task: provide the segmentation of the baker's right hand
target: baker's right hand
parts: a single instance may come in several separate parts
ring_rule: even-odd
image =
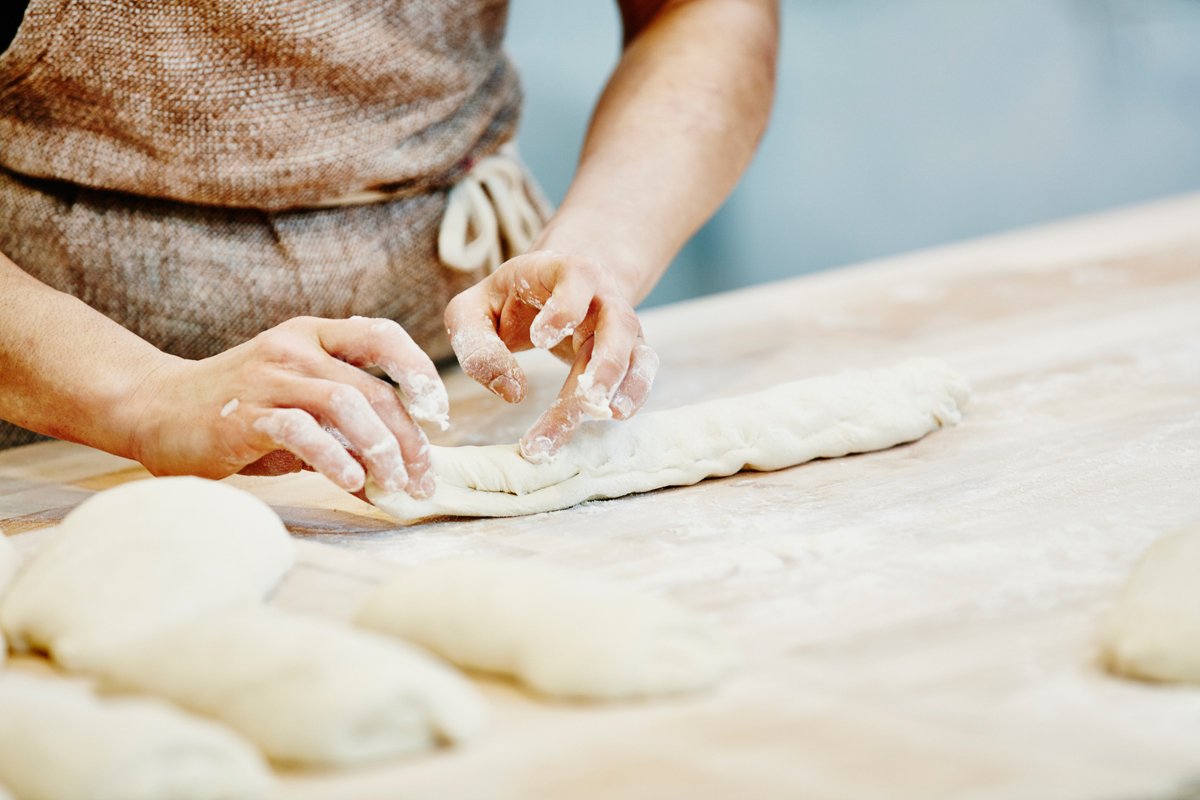
[[[218,479],[232,474],[284,474],[310,466],[350,493],[362,490],[368,476],[385,491],[405,491],[418,500],[433,494],[428,441],[417,420],[448,424],[449,399],[433,364],[400,325],[391,320],[356,317],[344,320],[304,317],[290,320],[222,353],[196,362],[171,357],[151,371],[134,397],[139,417],[129,450],[155,475],[191,474]],[[359,368],[377,367],[396,383],[400,391]]]

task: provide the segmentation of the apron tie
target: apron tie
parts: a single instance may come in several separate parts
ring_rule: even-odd
[[[438,256],[444,264],[456,270],[469,273],[485,268],[488,274],[496,270],[506,259],[529,251],[549,214],[549,206],[525,171],[513,143],[508,142],[495,153],[476,162],[465,176],[450,190],[438,237]]]

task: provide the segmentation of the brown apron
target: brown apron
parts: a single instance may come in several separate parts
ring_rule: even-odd
[[[450,187],[512,138],[521,100],[515,71],[501,50],[507,0],[34,0],[15,39],[0,59],[0,251],[51,287],[70,293],[167,352],[191,359],[213,355],[295,315],[387,317],[399,321],[436,360],[451,355],[440,317],[449,298],[481,278],[486,269],[451,268],[439,261],[437,241]],[[33,435],[0,422],[0,448],[31,440]]]

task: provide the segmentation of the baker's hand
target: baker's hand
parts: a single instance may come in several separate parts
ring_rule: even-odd
[[[539,249],[508,261],[489,277],[455,297],[448,306],[445,319],[454,350],[465,373],[508,402],[520,402],[527,393],[527,378],[511,353],[536,347],[549,350],[570,365],[570,373],[557,399],[520,440],[521,452],[528,460],[538,462],[550,459],[586,417],[627,419],[637,412],[647,400],[658,365],[658,356],[644,341],[641,326],[630,302],[609,270],[592,259]]]
[[[282,474],[309,465],[348,492],[361,491],[368,476],[386,491],[406,491],[417,499],[433,493],[427,438],[414,419],[446,425],[449,407],[446,391],[432,363],[397,322],[357,317],[345,320],[295,318],[227,351],[198,362],[172,358],[149,375],[133,400],[140,405],[140,418],[130,450],[154,474],[191,474],[217,478],[240,472],[247,474]],[[377,367],[398,384],[398,390],[358,368]]]

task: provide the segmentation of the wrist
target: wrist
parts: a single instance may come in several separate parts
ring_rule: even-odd
[[[550,250],[590,258],[610,274],[618,291],[632,305],[636,305],[648,294],[661,270],[634,247],[616,240],[611,231],[593,231],[587,226],[575,222],[560,213],[549,222],[533,245],[534,249]]]
[[[191,362],[159,351],[147,355],[131,373],[125,385],[115,392],[110,401],[109,416],[115,440],[110,452],[136,460],[148,466],[149,453],[162,438],[161,424],[168,416],[170,388],[185,384],[183,373]]]

